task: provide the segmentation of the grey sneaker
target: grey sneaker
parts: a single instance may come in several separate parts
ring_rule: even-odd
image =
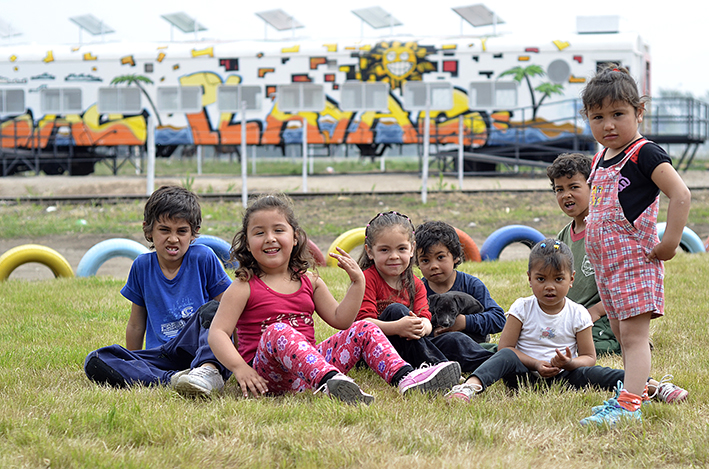
[[[354,381],[353,379],[339,372],[314,392],[316,393],[321,392],[332,398],[336,398],[348,404],[355,404],[361,402],[367,405],[371,404],[374,400],[374,396],[364,393],[361,389]]]
[[[188,374],[191,370],[189,369],[185,369],[187,370],[182,370],[174,373],[171,377],[170,379],[169,386],[174,389],[181,376]]]
[[[187,373],[179,377],[175,386],[175,390],[180,394],[184,396],[197,397],[210,397],[213,392],[220,392],[224,386],[224,381],[218,370],[208,366],[202,366],[191,370]]]

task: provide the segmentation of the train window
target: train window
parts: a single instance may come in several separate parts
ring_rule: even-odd
[[[0,114],[21,114],[25,112],[24,90],[18,90],[9,89],[0,91]]]
[[[416,110],[424,110],[428,109],[441,110],[450,110],[453,106],[453,92],[451,83],[447,82],[429,82],[409,81],[404,84],[404,101],[407,109]]]
[[[494,106],[498,108],[513,108],[517,106],[517,82],[495,82],[495,99]]]
[[[262,95],[261,87],[257,85],[234,85],[224,84],[217,87],[217,103],[218,109],[222,112],[229,112],[234,113],[239,112],[242,108],[242,102],[247,110],[256,110],[261,109]]]
[[[81,89],[75,88],[45,88],[40,91],[40,107],[42,112],[46,114],[80,114],[82,111],[82,94]]]
[[[388,110],[389,84],[385,82],[369,82],[351,81],[343,84],[341,88],[341,96],[340,109],[348,111],[384,111]]]
[[[325,106],[325,97],[323,85],[308,83],[296,83],[298,84],[278,85],[277,92],[277,103],[280,110],[286,112],[310,111],[319,112],[323,110]]]
[[[177,87],[158,87],[157,104],[158,109],[162,112],[185,112],[192,113],[201,111],[202,107],[202,90],[201,86],[181,86]]]
[[[142,111],[140,89],[136,87],[106,87],[98,89],[98,101],[97,105],[99,114],[137,114]]]
[[[518,92],[517,94],[518,85],[516,82],[488,81],[483,82],[471,82],[469,88],[469,106],[472,108],[511,108],[517,106]]]
[[[491,107],[494,105],[493,100],[493,89],[494,83],[490,82],[480,82],[476,83],[471,83],[469,89],[469,100],[471,108],[487,107]]]

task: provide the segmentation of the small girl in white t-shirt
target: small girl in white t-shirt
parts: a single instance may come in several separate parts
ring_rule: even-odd
[[[586,308],[568,299],[566,295],[574,280],[573,255],[568,246],[559,240],[548,238],[535,245],[530,254],[528,266],[528,276],[533,296],[517,299],[508,310],[506,322],[499,341],[499,351],[474,371],[464,384],[456,386],[446,395],[450,398],[469,402],[472,397],[500,379],[509,387],[516,388],[520,380],[553,382],[562,381],[577,389],[593,384],[603,389],[612,390],[624,377],[624,371],[595,365],[596,357],[592,334],[592,319]]]

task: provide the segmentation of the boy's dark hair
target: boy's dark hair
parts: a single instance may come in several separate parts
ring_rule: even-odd
[[[580,112],[586,119],[589,111],[596,108],[601,108],[606,100],[610,102],[622,102],[630,104],[635,110],[644,109],[645,104],[649,99],[645,96],[640,96],[637,85],[634,79],[626,68],[612,63],[601,68],[593,78],[588,82],[581,95],[583,106]]]
[[[440,243],[446,247],[456,261],[453,266],[456,267],[464,261],[464,251],[457,233],[454,227],[442,221],[428,221],[418,226],[415,231],[416,249],[416,262],[418,265],[418,255],[419,251],[424,255],[429,254],[432,247]]]
[[[162,186],[151,194],[146,203],[144,209],[144,224],[143,229],[146,240],[152,244],[152,231],[155,223],[163,219],[184,219],[189,223],[193,236],[197,236],[201,225],[202,216],[198,196],[194,193],[182,187],[176,186]]]
[[[254,213],[265,210],[274,210],[279,212],[293,229],[297,243],[294,247],[290,257],[288,269],[292,280],[296,280],[306,273],[309,267],[314,265],[314,259],[308,247],[308,236],[300,226],[294,213],[292,200],[283,193],[261,195],[245,210],[242,221],[242,227],[235,235],[232,242],[230,262],[237,261],[239,265],[235,271],[236,278],[246,281],[250,280],[252,276],[260,276],[262,272],[260,267],[248,248],[248,228],[250,220]]]
[[[414,227],[409,217],[395,211],[378,213],[366,226],[365,231],[365,247],[360,256],[358,264],[363,271],[374,265],[374,261],[368,257],[367,251],[367,247],[372,251],[378,237],[383,231],[395,228],[399,228],[408,236],[408,240],[414,248],[415,244]],[[416,294],[413,269],[413,262],[410,261],[405,271],[401,274],[402,290],[407,292],[410,303],[408,306],[412,310]]]
[[[588,179],[590,175],[592,163],[591,158],[580,153],[564,153],[559,155],[547,169],[547,176],[550,180],[552,188],[554,190],[554,183],[555,179],[566,177],[570,178],[579,173],[583,175],[584,179]]]
[[[542,270],[550,266],[559,272],[566,271],[573,273],[574,258],[571,250],[566,244],[559,240],[554,238],[546,238],[535,245],[530,252],[528,266],[528,272],[531,272],[533,266]]]

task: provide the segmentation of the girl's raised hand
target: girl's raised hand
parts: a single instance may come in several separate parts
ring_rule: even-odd
[[[268,392],[267,381],[259,375],[252,367],[248,365],[237,370],[234,374],[242,390],[243,397],[247,398],[249,390],[256,398]]]
[[[359,281],[364,282],[364,274],[356,261],[350,256],[348,252],[339,247],[336,247],[338,253],[329,253],[330,256],[338,261],[337,266],[345,271],[348,275],[353,283]]]

